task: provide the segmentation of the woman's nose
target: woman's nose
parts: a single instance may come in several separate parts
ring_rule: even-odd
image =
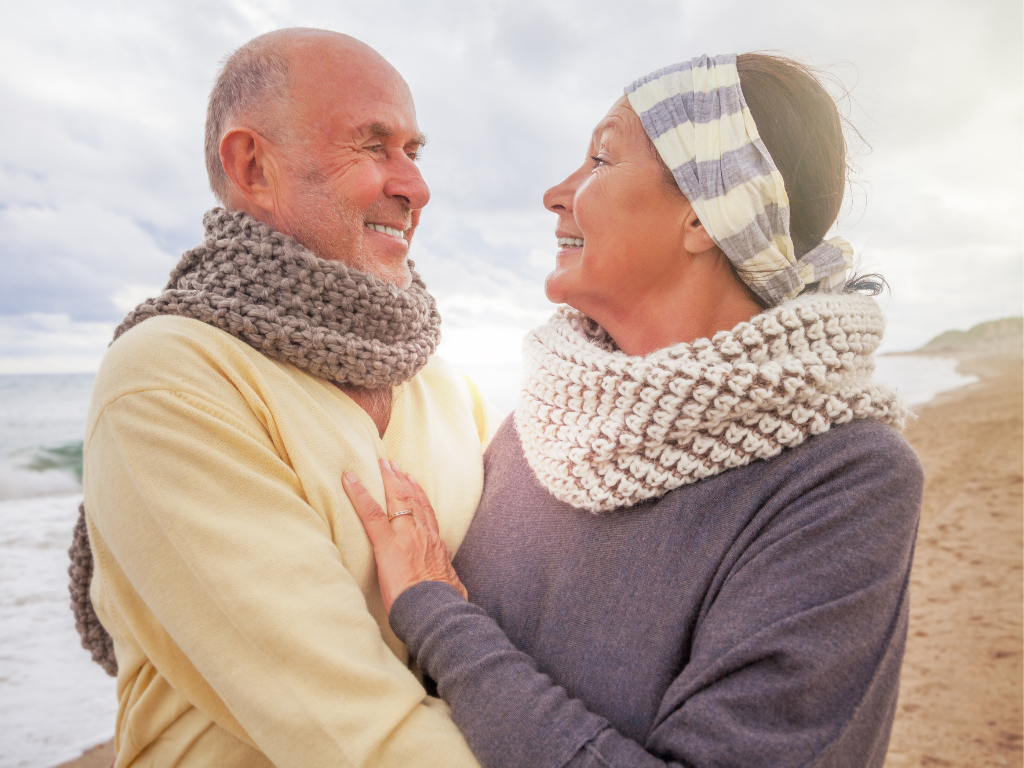
[[[574,173],[558,184],[548,189],[543,196],[543,202],[546,209],[556,213],[564,213],[572,210],[572,202],[575,191]]]

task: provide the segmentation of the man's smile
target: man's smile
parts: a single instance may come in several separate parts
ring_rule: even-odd
[[[373,231],[393,237],[405,240],[405,236],[408,229],[400,229],[388,225],[370,222],[368,222],[363,225]]]

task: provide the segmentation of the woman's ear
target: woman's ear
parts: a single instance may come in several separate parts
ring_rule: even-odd
[[[268,141],[258,133],[248,128],[237,127],[228,130],[220,142],[220,155],[224,170],[235,192],[251,204],[261,209],[274,213],[276,206],[276,184],[278,177],[276,163]]]
[[[695,212],[691,210],[687,217],[683,235],[683,246],[687,252],[694,254],[702,253],[716,247],[715,243],[702,224]]]

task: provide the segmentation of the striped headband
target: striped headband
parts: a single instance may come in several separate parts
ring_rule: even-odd
[[[742,94],[735,55],[703,56],[658,70],[624,89],[634,111],[709,235],[737,268],[745,283],[771,306],[800,293],[806,285],[817,282],[819,291],[837,293],[843,290],[853,254],[851,245],[839,236],[823,242],[797,259],[790,233],[790,209],[784,181],[761,138]]]

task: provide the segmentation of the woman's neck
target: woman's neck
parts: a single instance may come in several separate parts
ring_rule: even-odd
[[[577,307],[601,325],[611,336],[622,351],[631,356],[645,356],[655,351],[680,343],[689,343],[701,338],[709,338],[723,330],[730,330],[740,323],[748,320],[764,311],[726,264],[702,264],[698,262],[696,268],[688,270],[686,276],[672,285],[655,288],[640,296],[621,297],[586,308]]]

